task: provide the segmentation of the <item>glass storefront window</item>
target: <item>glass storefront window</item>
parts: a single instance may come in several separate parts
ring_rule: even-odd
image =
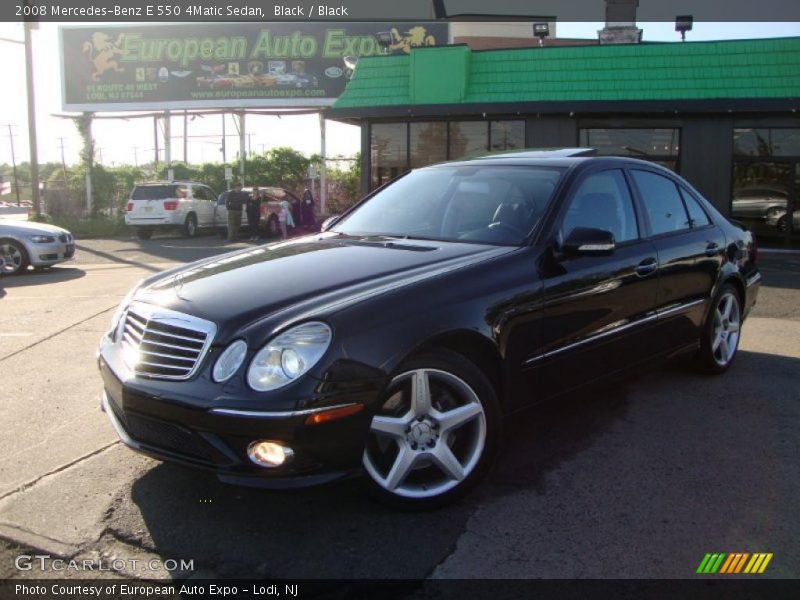
[[[627,156],[658,162],[675,171],[680,149],[680,130],[676,128],[655,128],[651,129],[639,128],[588,128],[579,130],[580,146],[597,149],[598,155]]]
[[[800,129],[796,128],[736,128],[734,132],[734,156],[762,157],[779,156],[800,156]]]
[[[734,218],[743,222],[760,237],[765,238],[783,237],[792,225],[788,216],[790,206],[796,203],[790,202],[791,178],[795,173],[790,163],[761,161],[747,162],[738,161],[734,164],[733,177],[733,193],[731,213]],[[797,234],[798,228],[794,227],[793,231]]]
[[[451,160],[474,155],[486,153],[488,149],[488,123],[483,121],[453,121],[449,123],[450,128],[449,145],[449,157]]]
[[[410,123],[409,137],[410,163],[411,168],[421,167],[447,160],[447,122],[416,122]]]
[[[372,124],[370,128],[371,177],[370,182],[371,189],[375,189],[392,179],[408,171],[407,123],[380,123]]]
[[[515,121],[494,121],[490,122],[490,129],[491,151],[499,151],[525,148],[525,122],[520,120]]]

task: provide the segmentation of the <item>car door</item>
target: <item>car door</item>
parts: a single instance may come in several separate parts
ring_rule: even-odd
[[[647,332],[657,293],[657,258],[654,245],[642,233],[642,226],[623,170],[614,168],[588,174],[575,186],[563,208],[555,229],[553,243],[556,250],[550,263],[543,268],[544,302],[540,351],[528,361],[531,371],[527,379],[546,395],[558,393],[635,363],[649,355]],[[612,232],[616,245],[610,254],[603,256],[580,255],[566,256],[558,252],[559,246],[576,227],[587,227]]]
[[[220,227],[227,227],[227,215],[226,200],[229,192],[225,191],[219,195],[214,208],[214,225],[219,228]]]
[[[198,222],[201,227],[207,227],[213,225],[213,216],[215,196],[211,189],[204,186],[196,186],[194,189],[195,209],[198,216]]]
[[[668,349],[697,341],[707,305],[724,260],[726,241],[723,231],[712,222],[693,193],[679,181],[659,172],[639,168],[630,170],[631,178],[658,256],[659,267],[657,307],[662,314],[656,339]]]

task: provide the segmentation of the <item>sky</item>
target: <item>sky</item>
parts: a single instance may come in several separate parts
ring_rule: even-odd
[[[52,116],[61,113],[61,90],[57,24],[43,23],[33,34],[35,97],[39,162],[60,161],[62,137],[67,165],[77,163],[80,141],[72,121]],[[12,125],[14,147],[17,163],[29,160],[25,79],[24,50],[22,45],[0,41],[0,55],[3,59],[4,89],[0,96],[0,163],[12,163],[8,124]],[[95,121],[93,130],[100,162],[105,165],[142,163],[153,159],[153,140],[152,121],[148,119],[135,119],[130,121],[107,120]],[[287,117],[247,116],[247,130],[250,134],[250,151],[257,152],[280,146],[290,146],[306,155],[320,152],[319,121],[316,115]],[[800,36],[800,23],[695,23],[692,31],[687,34],[687,41]],[[190,122],[188,135],[205,137],[190,137],[188,158],[191,163],[219,161],[222,157],[220,141],[222,116],[207,116]],[[327,156],[353,156],[360,148],[360,132],[358,127],[327,121]],[[680,36],[674,30],[674,23],[639,23],[645,41],[670,41],[679,43]],[[595,38],[603,23],[559,23],[557,27],[557,37]],[[174,117],[172,123],[173,147],[172,160],[182,160],[182,117]],[[233,119],[229,115],[227,123],[227,156],[230,161],[239,149]],[[23,39],[22,25],[13,23],[0,23],[0,38]]]

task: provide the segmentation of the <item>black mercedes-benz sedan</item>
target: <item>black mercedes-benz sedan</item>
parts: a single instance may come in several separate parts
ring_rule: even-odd
[[[656,164],[630,159],[581,156],[581,151],[528,151],[443,164],[414,170],[376,191],[315,235],[238,251],[157,274],[141,282],[121,303],[100,346],[98,359],[104,385],[103,407],[121,439],[132,448],[155,457],[209,470],[226,482],[272,487],[311,485],[358,473],[379,498],[398,507],[425,508],[449,502],[472,488],[488,470],[500,447],[504,417],[588,382],[642,366],[646,362],[686,352],[701,370],[722,374],[735,358],[743,321],[756,300],[760,281],[755,240],[748,231],[725,218],[686,181]]]

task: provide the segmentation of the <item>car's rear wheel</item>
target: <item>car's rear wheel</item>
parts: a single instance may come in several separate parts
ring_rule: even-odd
[[[4,259],[2,269],[4,274],[14,274],[26,271],[30,263],[28,255],[24,247],[14,240],[0,240],[0,254]]]
[[[152,236],[153,231],[152,227],[141,226],[136,228],[136,232],[138,239],[145,240],[149,240]]]
[[[737,290],[730,284],[725,284],[717,296],[713,304],[706,323],[701,341],[701,348],[697,358],[699,368],[707,373],[716,374],[721,373],[728,369],[735,357],[738,349],[742,319],[741,300]]]
[[[488,470],[497,451],[501,424],[499,403],[493,387],[484,374],[472,363],[461,355],[445,350],[435,350],[418,355],[405,363],[384,392],[378,412],[371,422],[363,456],[363,462],[368,488],[380,501],[403,509],[426,509],[440,506],[459,498],[475,486]]]
[[[184,224],[183,231],[184,235],[188,238],[192,238],[196,237],[198,229],[197,217],[192,213],[187,216]]]

